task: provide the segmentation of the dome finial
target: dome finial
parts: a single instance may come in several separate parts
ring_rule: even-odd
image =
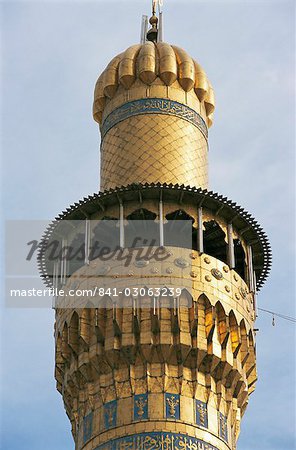
[[[158,19],[156,15],[156,8],[157,0],[152,0],[152,15],[150,19],[149,20],[150,25],[151,23],[151,27],[148,31],[147,34],[147,39],[148,41],[157,42],[158,34]]]

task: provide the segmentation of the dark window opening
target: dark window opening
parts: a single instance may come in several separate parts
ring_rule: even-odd
[[[97,222],[96,226],[92,229],[90,260],[94,260],[99,256],[101,251],[104,249],[105,255],[108,249],[111,252],[118,248],[119,244],[119,228],[118,219],[113,217],[106,216]]]
[[[189,214],[182,210],[177,210],[171,213],[170,213],[165,216],[164,227],[164,242],[165,246],[174,246],[184,248],[197,249],[197,239],[196,235],[197,231],[193,226],[194,220]]]
[[[146,209],[142,208],[132,212],[130,215],[129,214],[126,218],[124,230],[125,236],[125,246],[128,247],[159,246],[159,224],[157,220],[157,214],[154,213]]]
[[[208,222],[204,222],[204,229],[203,233],[204,243],[204,252],[209,255],[214,257],[222,261],[227,264],[227,244],[225,240],[225,234],[221,228],[216,221],[212,220]]]
[[[78,233],[70,244],[69,246],[70,250],[71,253],[68,254],[69,274],[73,273],[85,265],[85,235],[82,233]]]
[[[234,244],[235,264],[235,271],[239,274],[242,279],[246,280],[246,270],[245,257],[245,253],[242,245],[239,239],[234,239]]]

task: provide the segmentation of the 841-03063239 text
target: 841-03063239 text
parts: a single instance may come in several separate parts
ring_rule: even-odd
[[[122,295],[128,297],[179,297],[182,292],[182,287],[149,287],[151,288],[143,287],[128,287],[121,289],[115,288],[117,287],[111,288],[95,287],[93,290],[94,296],[98,295],[99,296],[103,296],[107,295],[109,296],[116,297]]]
[[[92,289],[71,289],[67,291],[63,289],[51,288],[53,289],[11,289],[9,294],[13,297],[31,297],[52,296],[59,297],[57,296],[84,297],[102,297],[106,296],[115,297],[123,296],[128,297],[179,297],[182,292],[182,287],[128,287],[120,289],[116,287],[112,288],[96,287]]]

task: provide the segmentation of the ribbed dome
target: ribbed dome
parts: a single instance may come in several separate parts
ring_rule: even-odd
[[[162,42],[158,43],[146,42],[146,43],[131,46],[124,52],[113,58],[99,78],[96,84],[94,96],[94,106],[93,110],[94,118],[98,123],[101,123],[102,116],[107,100],[113,98],[119,86],[123,86],[124,89],[129,90],[137,79],[148,85],[152,85],[157,78],[159,77],[165,85],[170,86],[178,80],[180,86],[185,92],[194,91],[200,102],[204,102],[205,109],[208,120],[208,124],[211,125],[214,108],[214,93],[211,85],[203,69],[196,61],[191,58],[185,50]]]

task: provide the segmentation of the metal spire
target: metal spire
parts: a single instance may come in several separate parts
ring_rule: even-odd
[[[147,34],[148,26],[148,17],[147,15],[143,15],[142,18],[141,32],[141,36],[140,43],[143,44],[145,43]]]
[[[152,26],[146,34],[147,41],[148,40],[154,42],[162,42],[163,40],[163,14],[162,10],[163,4],[163,0],[152,0],[152,15],[150,19],[149,18],[149,22]],[[159,14],[159,19],[157,16],[157,9]]]
[[[156,15],[156,12],[157,0],[152,0],[152,15],[150,19],[149,20],[150,25],[151,23],[151,27],[148,31],[147,34],[147,39],[148,41],[157,42],[158,34],[158,19]]]

